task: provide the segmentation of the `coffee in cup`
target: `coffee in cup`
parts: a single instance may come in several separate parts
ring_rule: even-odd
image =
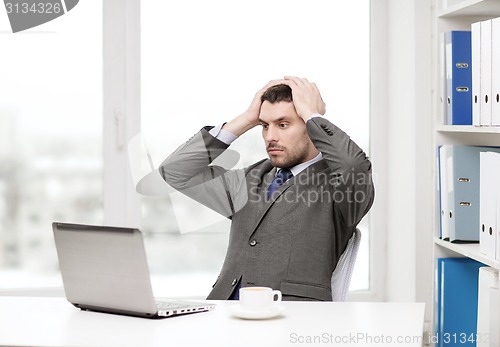
[[[282,301],[282,293],[278,290],[274,290],[268,287],[245,287],[239,289],[239,299],[241,307],[246,310],[253,311],[263,311],[271,309],[278,303]]]

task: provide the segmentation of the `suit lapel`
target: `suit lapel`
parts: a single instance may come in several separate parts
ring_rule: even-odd
[[[328,168],[327,163],[323,160],[320,161],[315,163],[303,171],[297,176],[293,177],[276,190],[273,199],[267,199],[267,189],[276,173],[276,168],[274,168],[266,174],[264,175],[259,192],[258,202],[255,206],[254,217],[255,215],[253,227],[248,229],[248,236],[250,237],[257,229],[265,215],[280,197],[283,194],[289,189],[296,185],[298,181],[308,186],[313,176],[319,172],[321,172]]]

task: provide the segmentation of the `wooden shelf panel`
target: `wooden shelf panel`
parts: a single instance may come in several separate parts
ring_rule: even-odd
[[[434,238],[434,243],[438,246],[446,249],[458,254],[459,255],[473,259],[493,268],[498,269],[500,268],[500,262],[485,255],[479,252],[479,243],[469,244],[461,244],[451,243],[448,241],[444,241],[438,238]]]

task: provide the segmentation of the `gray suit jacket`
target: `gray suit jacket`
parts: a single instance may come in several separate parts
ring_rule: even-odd
[[[171,186],[232,220],[228,250],[220,274],[207,299],[228,299],[236,285],[241,281],[241,286],[266,286],[281,290],[284,300],[332,300],[330,282],[332,273],[356,226],[371,207],[374,197],[370,162],[363,151],[340,129],[323,117],[315,117],[307,122],[307,131],[316,148],[323,154],[323,159],[289,180],[279,188],[274,199],[268,200],[266,196],[267,188],[276,172],[269,159],[262,160],[243,170],[227,170],[219,166],[209,164],[222,154],[228,146],[208,133],[210,128],[204,128],[167,158],[159,168],[161,175]]]

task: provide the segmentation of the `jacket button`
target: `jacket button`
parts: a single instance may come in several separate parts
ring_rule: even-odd
[[[251,240],[249,244],[250,244],[250,246],[254,247],[257,243],[257,241],[255,240]]]
[[[237,279],[233,279],[233,280],[231,284],[233,286],[235,286],[237,282]]]

